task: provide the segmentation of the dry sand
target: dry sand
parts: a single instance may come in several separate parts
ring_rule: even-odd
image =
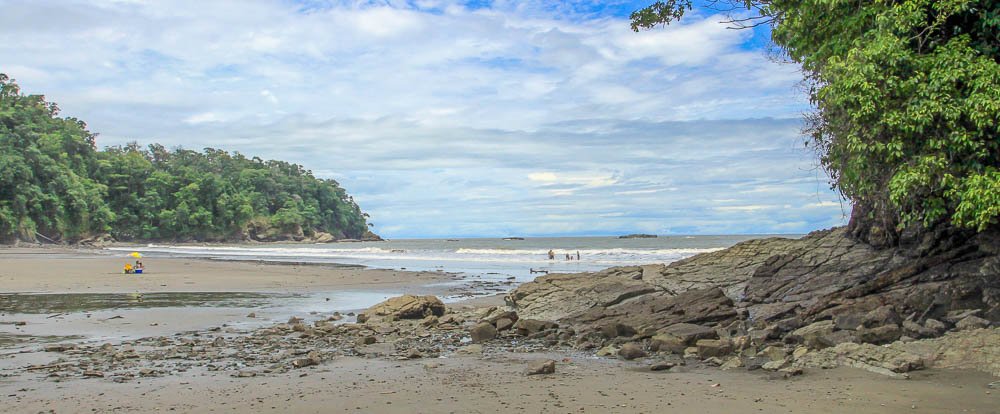
[[[187,258],[143,258],[147,270],[141,275],[127,275],[122,272],[124,264],[134,260],[123,253],[119,255],[99,254],[102,252],[64,248],[2,248],[0,252],[0,293],[32,292],[37,293],[98,293],[162,292],[296,292],[341,289],[381,288],[386,289],[412,286],[454,279],[454,275],[438,272],[417,272],[369,269],[328,265],[294,265],[251,262],[229,262]]]

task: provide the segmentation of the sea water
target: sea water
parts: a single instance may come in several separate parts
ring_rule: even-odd
[[[518,283],[526,282],[543,273],[568,273],[594,271],[616,266],[670,263],[700,253],[715,251],[752,238],[771,237],[798,237],[798,235],[723,235],[719,236],[662,236],[655,238],[584,237],[528,238],[517,240],[494,238],[448,239],[418,239],[344,243],[235,245],[150,244],[140,248],[128,247],[110,248],[121,251],[138,250],[147,255],[202,257],[223,260],[249,260],[296,263],[319,263],[366,266],[371,268],[450,272],[487,280],[505,280],[512,278]],[[550,249],[555,256],[552,260],[548,255]]]

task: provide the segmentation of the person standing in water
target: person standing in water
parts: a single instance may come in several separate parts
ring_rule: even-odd
[[[580,253],[578,250],[576,253],[576,260],[580,260],[581,256],[580,257]]]
[[[548,252],[548,256],[549,260],[554,260],[555,256],[554,251],[550,249]]]

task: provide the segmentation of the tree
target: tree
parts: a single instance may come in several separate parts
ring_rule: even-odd
[[[833,187],[855,204],[851,225],[873,244],[894,244],[897,232],[908,224],[929,227],[944,224],[980,231],[996,228],[1000,214],[1000,43],[1000,5],[992,0],[879,0],[869,1],[825,0],[711,1],[710,6],[728,5],[734,28],[770,23],[774,43],[803,68],[815,112],[807,117],[811,143],[832,180]],[[679,19],[694,6],[691,0],[659,1],[632,14],[632,29],[647,29]]]

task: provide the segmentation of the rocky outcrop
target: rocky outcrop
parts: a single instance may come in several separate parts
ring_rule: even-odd
[[[374,318],[403,319],[421,319],[431,316],[443,316],[445,312],[445,306],[437,297],[430,295],[426,296],[408,295],[401,295],[403,296],[394,297],[373,306],[366,311],[363,318],[359,316],[359,323],[361,319],[370,320]]]
[[[892,355],[872,356],[879,364],[858,357],[876,353],[870,345],[908,343],[920,338],[933,338],[954,330],[976,332],[1000,323],[1000,230],[972,234],[948,228],[899,232],[896,248],[875,247],[855,239],[845,227],[815,232],[800,239],[771,238],[740,243],[728,249],[698,255],[671,264],[614,268],[597,273],[548,275],[521,286],[509,294],[506,301],[524,318],[550,319],[575,330],[581,337],[577,343],[597,348],[645,340],[651,349],[681,354],[703,354],[718,357],[733,352],[751,356],[768,347],[779,347],[790,357],[780,365],[786,368],[794,350],[802,356],[824,348],[841,364],[884,368],[887,374],[921,367],[904,356],[901,362]],[[669,332],[679,325],[699,335],[698,339]],[[747,360],[747,369],[762,366]]]

